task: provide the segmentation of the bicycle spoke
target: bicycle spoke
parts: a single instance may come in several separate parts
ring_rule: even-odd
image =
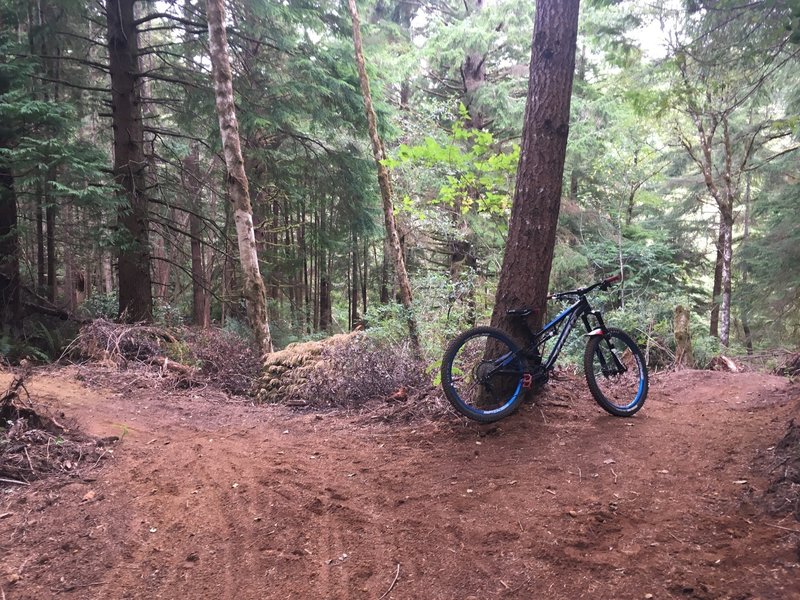
[[[498,418],[513,409],[521,396],[521,381],[524,368],[524,363],[517,349],[501,332],[488,328],[477,328],[464,334],[451,345],[443,362],[443,384],[447,397],[458,410],[471,418],[488,421]]]

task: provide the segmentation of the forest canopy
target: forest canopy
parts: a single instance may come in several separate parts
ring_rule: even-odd
[[[550,288],[572,288],[623,271],[624,283],[601,298],[611,318],[669,361],[674,308],[689,307],[696,359],[702,364],[724,347],[734,354],[797,346],[800,339],[800,82],[800,1],[673,0],[656,3],[584,0],[580,12],[565,172]],[[234,209],[229,199],[211,69],[205,0],[108,0],[92,3],[69,0],[0,0],[0,355],[55,358],[63,345],[46,319],[103,317],[220,327],[248,336]],[[227,0],[225,22],[242,154],[251,197],[255,240],[275,347],[363,327],[389,340],[405,337],[409,307],[401,305],[384,227],[382,206],[353,47],[352,22],[346,1]],[[377,1],[359,2],[363,49],[377,123],[394,189],[397,227],[426,355],[436,357],[453,333],[490,318],[507,236],[523,123],[535,3],[518,0]]]

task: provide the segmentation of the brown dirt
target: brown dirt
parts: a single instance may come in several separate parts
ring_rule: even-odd
[[[5,598],[151,599],[155,598],[442,599],[490,598],[549,599],[605,598],[779,599],[800,598],[800,522],[768,514],[761,499],[768,486],[774,444],[784,434],[789,418],[798,414],[798,388],[777,376],[689,371],[655,376],[647,406],[632,420],[609,417],[583,391],[573,392],[570,382],[552,381],[544,397],[494,427],[480,427],[451,416],[435,423],[381,425],[368,414],[298,414],[277,406],[254,407],[228,402],[210,391],[178,391],[87,389],[70,369],[39,373],[27,386],[34,401],[74,417],[88,434],[121,437],[109,462],[79,479],[63,477],[0,489],[0,590]]]

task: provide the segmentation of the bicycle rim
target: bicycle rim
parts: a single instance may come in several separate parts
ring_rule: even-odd
[[[606,337],[593,340],[593,349],[591,363],[591,372],[587,374],[591,391],[601,406],[613,414],[620,415],[631,415],[639,409],[647,394],[647,373],[641,353],[632,340],[627,335],[611,331]]]
[[[518,355],[517,349],[502,333],[486,329],[466,333],[451,346],[446,355],[445,388],[448,398],[456,409],[467,417],[482,421],[492,421],[503,417],[514,410],[522,394],[523,361]]]

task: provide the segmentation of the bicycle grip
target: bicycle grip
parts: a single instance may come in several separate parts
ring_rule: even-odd
[[[622,280],[622,274],[617,274],[604,280],[604,284],[608,284],[615,283]]]

